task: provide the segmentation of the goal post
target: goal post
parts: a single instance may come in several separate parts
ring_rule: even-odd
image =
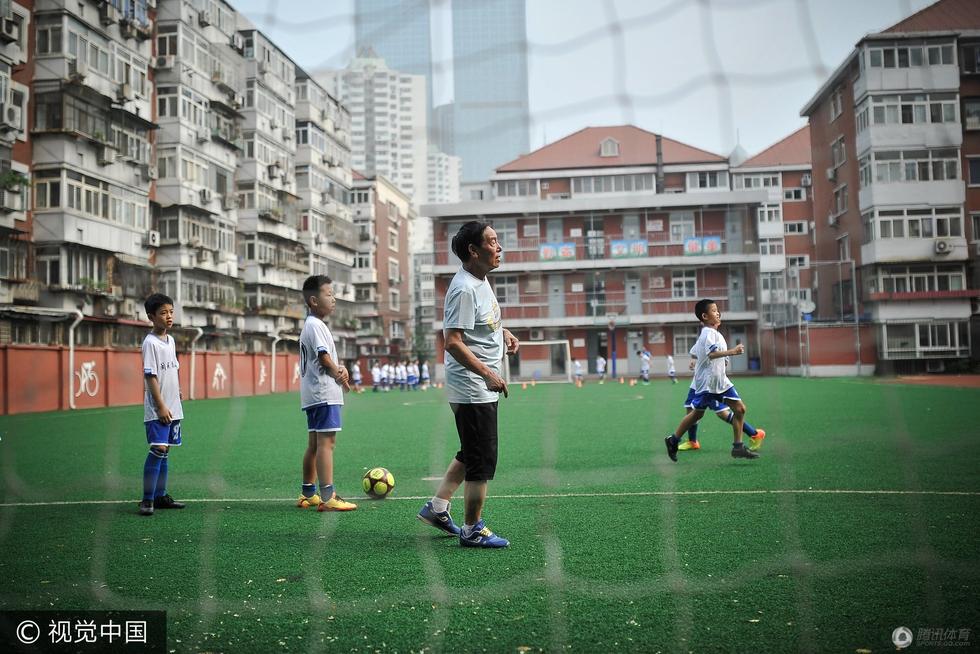
[[[506,355],[503,364],[504,378],[508,384],[528,382],[547,383],[572,383],[574,375],[573,364],[570,352],[570,344],[568,340],[543,340],[541,341],[522,341],[517,355]],[[587,364],[583,361],[583,372]]]

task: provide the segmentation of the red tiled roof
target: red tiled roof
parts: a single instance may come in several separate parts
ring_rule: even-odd
[[[361,172],[355,169],[352,169],[352,179],[355,180],[363,180],[367,179]]]
[[[497,173],[575,168],[643,166],[656,164],[656,135],[632,125],[588,127],[518,158],[497,168]],[[662,143],[664,164],[701,163],[713,163],[726,161],[725,157],[664,137]],[[619,156],[600,157],[600,145],[606,138],[614,138],[619,144]]]
[[[812,163],[809,125],[805,125],[793,133],[740,164],[739,167],[759,167],[789,165],[808,165]]]
[[[903,33],[914,32],[975,30],[980,28],[980,3],[976,0],[939,0],[939,1],[915,13],[883,31],[883,33]]]

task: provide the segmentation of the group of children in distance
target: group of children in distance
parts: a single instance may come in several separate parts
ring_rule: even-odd
[[[302,487],[296,506],[324,511],[351,511],[358,506],[339,497],[333,486],[333,456],[337,432],[341,431],[344,392],[351,390],[352,376],[338,359],[334,341],[325,320],[337,306],[330,278],[320,274],[308,278],[303,285],[303,296],[309,312],[300,337],[301,408],[306,412],[308,440],[302,463]],[[167,296],[157,293],[146,299],[144,306],[153,327],[142,343],[143,372],[145,381],[144,422],[149,451],[144,463],[143,496],[138,508],[140,515],[150,516],[158,509],[183,509],[185,504],[174,500],[167,491],[169,448],[181,445],[181,422],[183,418],[175,343],[169,332],[174,320],[174,301]],[[722,316],[714,300],[702,299],[695,305],[695,314],[703,327],[692,350],[689,368],[695,372],[684,406],[687,413],[675,431],[664,439],[669,458],[676,463],[678,451],[701,449],[697,437],[698,423],[708,409],[733,427],[733,458],[756,459],[766,433],[745,421],[746,407],[726,373],[728,357],[745,353],[741,343],[730,349],[719,331]],[[396,365],[375,363],[372,369],[373,391],[388,390],[394,382],[403,390],[429,385],[428,364],[405,361]],[[640,351],[642,379],[649,381],[650,352]],[[596,362],[601,384],[605,377],[606,361],[600,355]],[[355,362],[353,380],[359,389],[362,377]],[[668,357],[669,376],[676,383],[673,359]],[[581,364],[575,360],[576,379],[583,377]],[[750,445],[743,444],[743,433],[749,437]],[[686,432],[688,441],[680,442]]]
[[[401,391],[412,390],[427,390],[430,382],[429,366],[426,361],[404,359],[393,363],[389,361],[382,363],[376,360],[371,367],[373,392],[387,392],[397,386]]]

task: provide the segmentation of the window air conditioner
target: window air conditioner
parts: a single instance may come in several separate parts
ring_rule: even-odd
[[[4,130],[20,130],[22,125],[22,107],[12,104],[0,104],[0,127]]]
[[[812,178],[810,173],[804,173],[801,178],[801,187],[810,187],[812,184]]]
[[[212,193],[211,189],[205,188],[200,190],[200,199],[203,204],[209,204],[212,200]]]
[[[529,340],[533,341],[538,340],[544,340],[544,329],[531,329],[530,331]]]
[[[0,40],[6,43],[13,43],[20,40],[20,24],[13,20],[5,17],[2,21],[2,27],[0,27]]]
[[[212,24],[212,16],[210,11],[205,10],[198,13],[198,22],[200,27],[206,27]]]
[[[175,61],[175,55],[162,55],[155,58],[154,68],[157,70],[168,70],[173,69]]]
[[[150,230],[146,232],[145,242],[146,247],[159,247],[161,239],[160,232],[156,230]]]
[[[934,252],[937,254],[944,255],[949,254],[952,250],[954,246],[953,242],[948,240],[942,239],[936,239],[934,242]]]
[[[837,176],[837,169],[834,167],[828,167],[826,170],[827,179],[830,181],[835,181]]]

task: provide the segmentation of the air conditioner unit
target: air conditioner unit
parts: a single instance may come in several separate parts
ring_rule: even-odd
[[[146,234],[145,240],[144,242],[147,247],[159,247],[161,241],[160,232],[156,230],[149,230]]]
[[[115,317],[119,315],[118,307],[116,302],[107,302],[104,307],[104,315],[108,317]]]
[[[120,101],[125,101],[132,100],[134,96],[133,91],[132,85],[129,83],[121,83],[117,91],[117,99]]]
[[[275,130],[279,128],[279,126],[278,122],[274,119],[270,118],[269,121],[269,126],[271,130]]]
[[[100,21],[103,26],[107,26],[118,22],[119,18],[119,10],[109,2],[104,2],[99,6]]]
[[[529,340],[533,341],[538,340],[538,341],[543,340],[545,335],[543,329],[530,329]]]
[[[210,11],[204,10],[198,13],[198,22],[200,27],[206,27],[212,24],[212,16]]]
[[[204,143],[210,141],[210,135],[207,130],[199,130],[196,134],[196,139],[198,143]]]
[[[258,62],[257,70],[259,74],[263,75],[269,73],[269,66],[267,62],[263,61]]]
[[[801,178],[801,187],[810,187],[812,184],[812,178],[810,173],[804,173]]]
[[[287,127],[282,127],[282,141],[288,141],[292,140],[293,136],[292,130]]]
[[[208,325],[212,327],[221,327],[221,318],[220,314],[216,313],[209,313],[207,319]]]
[[[126,19],[120,21],[120,31],[123,38],[126,39],[135,38],[137,29],[135,24],[132,20]]]
[[[213,260],[212,255],[212,251],[207,249],[202,249],[197,252],[197,262],[202,263],[210,264]]]
[[[321,158],[322,165],[323,164],[329,166],[333,164],[333,160],[331,156],[324,154]]]
[[[147,180],[157,180],[159,176],[159,172],[156,165],[146,165],[142,168],[144,176]]]
[[[322,192],[321,195],[321,204],[325,205],[330,204],[332,198],[331,197],[328,192]]]
[[[12,104],[0,104],[0,128],[5,131],[14,130],[20,130],[22,126],[22,107]]]
[[[324,241],[323,235],[318,233],[314,235],[314,243],[317,245],[322,245]]]
[[[242,35],[237,33],[231,35],[230,41],[230,45],[237,51],[241,53],[244,51],[244,39]]]
[[[154,68],[159,71],[162,70],[168,70],[173,69],[175,61],[175,55],[162,55],[156,57],[154,61]]]
[[[112,164],[116,161],[117,151],[112,147],[107,145],[99,146],[98,155],[98,163],[103,166]]]
[[[201,240],[197,237],[192,237],[194,238],[189,239],[188,244],[190,247],[195,248],[200,248],[202,244]]]
[[[837,176],[837,169],[834,167],[828,167],[826,170],[826,176],[829,181],[835,181]]]
[[[209,204],[212,200],[212,193],[211,189],[205,188],[200,190],[200,199],[203,204]]]
[[[222,196],[222,208],[225,210],[233,210],[237,208],[237,197],[233,194],[227,193]]]
[[[20,24],[9,18],[4,18],[0,27],[0,40],[6,43],[11,43],[19,41],[20,37]]]
[[[118,303],[119,305],[119,311],[121,315],[129,317],[137,317],[139,310],[139,304],[136,300],[130,299],[125,299]]]
[[[828,222],[829,226],[833,227],[837,227],[839,223],[839,215],[832,212],[828,213]]]
[[[943,239],[936,239],[934,242],[934,252],[937,254],[944,255],[948,254],[952,251],[954,247],[954,243],[952,241]]]
[[[239,109],[243,107],[245,102],[245,99],[243,94],[234,93],[232,96],[232,105],[235,109]]]

